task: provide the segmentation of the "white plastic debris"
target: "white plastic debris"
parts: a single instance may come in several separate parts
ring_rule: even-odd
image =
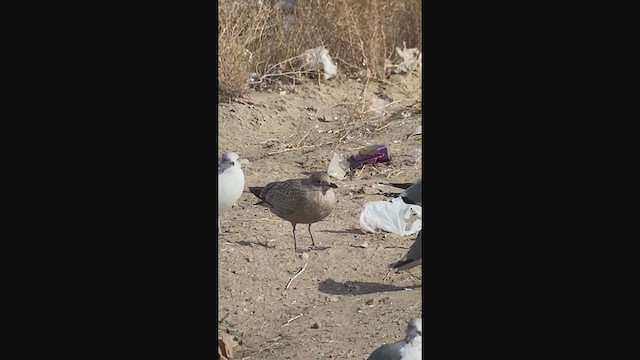
[[[385,68],[391,73],[410,73],[416,69],[418,69],[421,77],[421,62],[422,58],[421,55],[421,51],[417,48],[406,48],[406,42],[403,41],[403,48],[396,47],[396,52],[402,60],[399,64],[393,64],[386,62]]]
[[[385,201],[374,201],[365,203],[360,216],[360,224],[363,230],[373,233],[378,229],[404,236],[416,234],[422,229],[422,210],[421,206],[415,205],[410,205],[403,202],[401,198],[394,198],[391,202]],[[409,224],[408,221],[413,215],[417,215],[418,219]]]
[[[414,149],[411,153],[411,157],[413,162],[416,163],[422,158],[422,150],[420,149]]]
[[[350,165],[348,161],[338,154],[333,152],[333,157],[330,163],[327,171],[328,175],[335,178],[339,180],[343,180],[346,174],[350,169]]]
[[[302,61],[302,66],[305,70],[310,71],[323,71],[325,80],[329,79],[337,75],[337,67],[333,61],[327,49],[323,47],[319,47],[314,49],[310,49],[306,51],[301,55]]]

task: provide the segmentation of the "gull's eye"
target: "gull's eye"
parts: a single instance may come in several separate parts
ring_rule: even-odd
[[[231,166],[235,166],[235,162],[232,161],[231,164]]]

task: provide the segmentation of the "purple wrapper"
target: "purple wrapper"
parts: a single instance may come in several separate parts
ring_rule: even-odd
[[[353,155],[349,157],[349,161],[352,169],[358,169],[362,168],[365,164],[369,164],[369,165],[377,163],[387,162],[390,160],[387,147],[384,145],[371,145],[364,148],[359,151],[357,155]]]

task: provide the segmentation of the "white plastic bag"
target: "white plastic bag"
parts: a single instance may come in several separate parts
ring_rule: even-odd
[[[306,51],[302,54],[302,66],[305,70],[310,71],[323,71],[324,75],[324,79],[327,80],[337,74],[337,67],[332,60],[327,49],[323,47],[317,47],[319,48],[310,49]]]
[[[391,73],[400,74],[398,73],[405,74],[410,73],[417,69],[418,69],[421,78],[422,68],[422,55],[421,51],[417,48],[407,48],[405,40],[403,42],[403,48],[396,47],[396,52],[402,60],[400,63],[394,65],[393,63],[386,63],[385,67],[385,71]]]
[[[385,201],[374,201],[365,203],[360,216],[360,225],[366,231],[373,233],[378,229],[404,236],[416,234],[422,229],[422,210],[421,206],[415,205],[410,205],[403,202],[401,198],[394,198],[391,202]],[[419,218],[410,224],[406,222],[414,213]]]

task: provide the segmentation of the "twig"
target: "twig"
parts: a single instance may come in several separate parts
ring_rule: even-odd
[[[378,128],[375,128],[374,131],[381,131],[381,130],[386,128],[392,125],[393,123],[394,125],[394,122],[390,122],[385,125]]]
[[[267,66],[265,66],[265,68],[264,73],[266,74],[261,77],[266,77],[266,75],[279,75],[277,74],[269,74],[270,71],[278,67],[287,63],[291,63],[296,60],[302,57],[299,55],[298,55],[282,61],[276,64],[274,64],[267,68]]]
[[[408,308],[408,310],[410,310],[417,306],[417,305],[421,303],[419,302],[416,303]]]
[[[300,75],[304,74],[311,73],[311,71],[303,70],[294,70],[296,71],[292,71],[280,73],[274,73],[262,75],[259,79],[261,80],[254,83],[260,83],[265,79],[271,77],[283,76],[294,79],[290,76],[288,75]]]
[[[231,313],[227,313],[227,314],[223,316],[219,321],[218,319],[218,323],[222,323],[230,314]]]
[[[398,173],[394,175],[396,176],[399,176],[401,174],[405,172],[406,171],[400,170],[395,170],[388,174],[386,178],[389,179],[393,174],[397,172]]]
[[[402,91],[403,90],[401,86],[394,82],[388,81],[384,79],[377,79],[376,81],[380,82],[381,83],[395,87]]]
[[[402,123],[404,119],[402,120],[400,120],[392,121],[378,128],[374,129],[374,131],[379,131],[383,129],[393,125],[397,125]]]
[[[365,96],[364,96],[369,84],[370,80],[369,74],[369,70],[367,68],[367,76],[366,81],[363,88],[358,100],[356,103],[356,106],[355,111],[356,111],[361,114],[361,115],[367,113],[364,109],[366,105],[365,104]],[[362,109],[357,109],[357,106],[362,102],[363,104]]]
[[[353,351],[353,349],[350,349],[346,357],[349,358]]]
[[[299,147],[300,145],[306,137],[308,137],[310,133],[313,129],[310,129],[298,142],[296,145],[296,147]]]
[[[412,98],[410,99],[403,99],[391,102],[382,106],[374,108],[368,110],[363,112],[363,114],[379,110],[392,105],[398,103],[405,101],[411,100],[415,100],[418,98]]]
[[[344,150],[346,151],[350,151],[363,149],[365,147],[361,146],[359,146],[357,147]]]
[[[338,140],[338,144],[339,143],[345,138],[348,136],[351,130],[347,130],[343,136]]]
[[[290,319],[284,324],[282,325],[283,327],[289,324],[293,321],[301,317],[303,315],[301,314],[299,315],[294,317]]]
[[[375,164],[371,166],[372,168],[373,169],[380,174],[383,174],[384,176],[384,173],[377,169],[375,165]]]
[[[257,351],[254,351],[253,353],[246,356],[243,356],[241,359],[243,360],[248,359],[266,350],[272,351],[271,350],[271,348],[279,344],[279,342],[277,341],[269,341],[272,342],[272,343],[262,348]]]
[[[337,103],[333,105],[330,106],[330,108],[341,106],[348,105],[354,105],[354,107],[357,103],[358,102],[353,102],[349,101],[351,102],[343,102]]]
[[[375,257],[376,253],[375,251],[374,253],[370,259],[369,258],[369,263],[371,263],[371,260]]]
[[[413,279],[415,282],[417,277],[412,274],[408,269],[406,272],[412,279],[412,281]]]
[[[305,269],[307,265],[307,263],[306,262],[299,272],[297,273],[290,279],[285,288],[286,289],[288,289],[293,280],[302,273]]]
[[[314,145],[307,145],[299,147],[291,148],[268,153],[267,155],[273,155],[286,152],[298,150],[306,148],[311,148],[321,146],[326,144],[316,144]]]
[[[387,278],[389,274],[391,271],[391,269],[389,269],[387,273],[383,279],[382,281],[384,282]]]

